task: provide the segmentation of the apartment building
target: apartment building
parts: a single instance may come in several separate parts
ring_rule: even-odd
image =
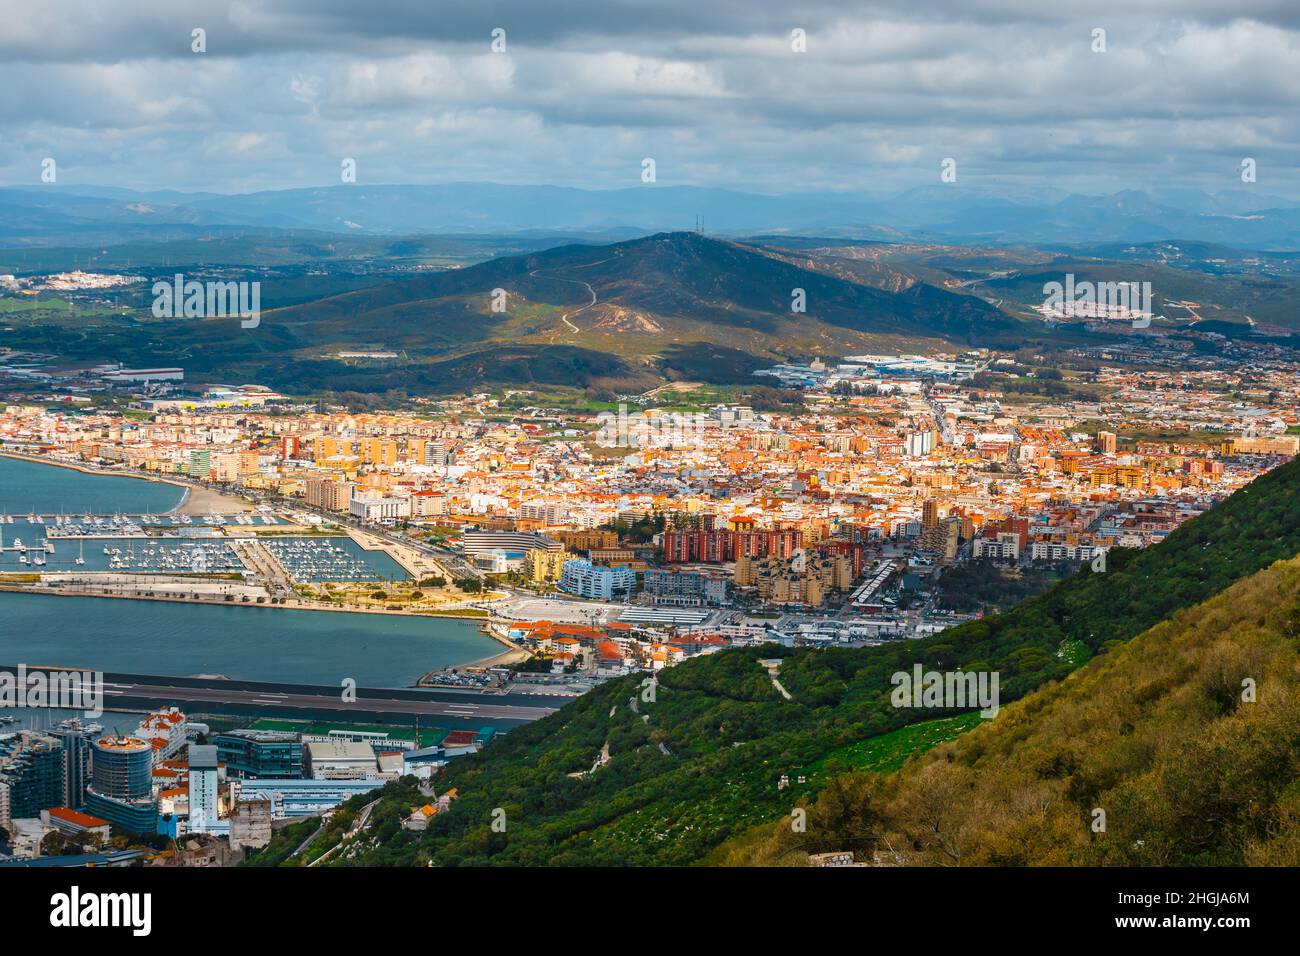
[[[567,555],[562,551],[550,551],[539,548],[534,548],[525,552],[524,565],[524,572],[529,579],[531,583],[539,585],[560,580]]]
[[[588,599],[608,600],[619,594],[627,594],[634,590],[636,585],[636,574],[629,568],[610,568],[597,566],[584,559],[572,559],[564,562],[559,589]]]
[[[347,511],[354,492],[356,483],[325,478],[309,478],[304,483],[304,495],[308,505],[332,511]]]
[[[366,522],[388,523],[410,517],[411,513],[410,497],[366,494],[354,494],[348,505],[349,514]]]

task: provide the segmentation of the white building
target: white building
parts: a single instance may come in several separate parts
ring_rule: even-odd
[[[1076,562],[1090,561],[1101,549],[1088,544],[1076,545],[1043,541],[1036,541],[1031,544],[1030,556],[1031,560],[1038,561],[1063,562],[1068,561]]]
[[[995,559],[1008,559],[1015,560],[1019,558],[1019,534],[1005,532],[999,532],[995,538],[977,537],[974,542],[973,557],[978,558],[987,557]]]
[[[150,742],[152,749],[152,760],[155,765],[173,758],[187,743],[187,722],[185,714],[175,707],[170,707],[151,712],[145,715],[136,729],[133,736]]]
[[[488,573],[495,574],[505,574],[509,569],[509,560],[505,551],[499,549],[474,554],[473,561],[475,567]]]
[[[590,561],[583,559],[576,559],[564,562],[559,588],[564,591],[587,598],[608,600],[618,593],[629,593],[635,588],[636,580],[635,572],[630,568],[610,568],[593,565]]]
[[[369,743],[340,739],[304,742],[304,771],[314,779],[323,780],[345,780],[378,776],[378,765],[374,750]]]
[[[410,517],[411,511],[410,499],[406,497],[393,497],[381,495],[355,495],[349,503],[349,512],[352,516],[368,522],[382,523]]]

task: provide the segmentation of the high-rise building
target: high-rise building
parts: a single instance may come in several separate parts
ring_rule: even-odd
[[[191,476],[199,478],[205,478],[209,476],[212,466],[212,452],[207,449],[191,449],[188,470]]]
[[[22,731],[0,743],[0,782],[8,791],[8,820],[39,817],[42,810],[63,805],[65,796],[64,756],[61,741],[53,737],[29,731]]]
[[[454,454],[441,441],[426,441],[420,447],[419,461],[423,464],[444,467],[452,464],[454,460]]]
[[[1097,436],[1097,449],[1100,453],[1107,454],[1114,454],[1117,449],[1117,434],[1106,431],[1098,431]]]
[[[535,584],[541,584],[557,580],[561,577],[565,560],[565,553],[561,551],[550,551],[539,548],[532,548],[525,553],[524,568],[531,582]]]
[[[139,738],[117,735],[102,738],[94,743],[92,755],[91,784],[86,793],[86,811],[130,832],[147,834],[156,832],[157,812],[152,797],[152,748],[148,742]]]
[[[117,799],[131,800],[151,796],[152,757],[150,743],[137,737],[121,736],[107,736],[95,742],[92,760],[92,787],[97,793]]]
[[[759,559],[743,556],[736,564],[734,580],[738,587],[755,588],[760,599],[775,604],[798,604],[814,607],[822,605],[832,590],[848,591],[854,578],[852,555],[847,553],[818,554],[800,550],[788,560],[774,555]]]
[[[218,787],[219,764],[217,746],[189,744],[188,792],[189,810],[188,831],[192,833],[210,833],[229,828],[228,822],[223,825],[219,822]]]
[[[955,559],[959,549],[962,518],[958,516],[951,516],[938,520],[934,525],[923,525],[923,529],[917,540],[917,545],[919,550],[935,553],[947,560]]]
[[[62,742],[65,770],[65,789],[64,806],[75,809],[84,804],[90,777],[90,767],[93,739],[91,731],[75,718],[57,726],[50,731],[50,736],[58,738]]]
[[[684,531],[668,530],[663,533],[662,544],[665,563],[722,563],[737,560],[742,557],[760,558],[769,556],[788,559],[805,544],[803,531],[790,529],[770,530],[742,530],[718,529],[710,531]]]
[[[366,439],[361,442],[361,448],[363,459],[369,464],[384,466],[391,466],[396,464],[398,447],[395,441],[383,439]]]
[[[304,487],[305,498],[308,505],[328,510],[347,511],[355,486],[353,482],[316,478],[305,480]]]

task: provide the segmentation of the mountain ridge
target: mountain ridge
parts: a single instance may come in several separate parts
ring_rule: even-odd
[[[29,242],[89,233],[94,227],[128,229],[192,226],[253,226],[383,235],[462,232],[510,233],[530,230],[593,231],[626,228],[650,232],[684,228],[702,217],[706,228],[726,234],[823,231],[828,234],[883,240],[1013,242],[1141,242],[1180,238],[1270,249],[1300,249],[1300,201],[1239,189],[1208,193],[1191,190],[1130,190],[1108,195],[1060,194],[1058,190],[1015,194],[963,183],[911,188],[886,197],[840,192],[769,195],[712,187],[660,183],[609,189],[471,182],[423,185],[384,184],[319,186],[226,195],[158,190],[133,192],[116,188],[69,184],[0,187],[0,241]]]
[[[978,299],[915,281],[896,292],[800,265],[788,255],[763,247],[689,233],[663,233],[607,245],[570,244],[374,286],[270,312],[262,325],[300,363],[325,360],[322,350],[345,341],[382,342],[388,349],[401,349],[431,377],[452,380],[438,370],[442,364],[484,369],[473,377],[480,382],[575,384],[572,365],[548,373],[546,357],[553,349],[590,356],[592,364],[608,368],[586,381],[646,385],[671,371],[701,380],[756,383],[752,370],[792,358],[853,353],[896,347],[1018,346],[1033,328]],[[521,380],[495,369],[497,355],[533,354],[536,370]],[[677,361],[697,348],[753,357],[733,372],[734,362]],[[805,312],[792,311],[797,296],[802,295]],[[379,377],[391,371],[380,368],[369,373]]]

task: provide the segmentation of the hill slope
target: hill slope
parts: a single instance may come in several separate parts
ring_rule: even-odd
[[[245,330],[237,318],[180,321],[154,318],[147,310],[102,309],[91,318],[74,321],[53,308],[13,332],[12,345],[77,361],[112,360],[139,367],[184,364],[188,382],[257,381],[290,393],[403,391],[422,395],[492,386],[571,386],[627,392],[651,388],[669,379],[759,385],[752,372],[780,361],[863,352],[1004,345],[1018,348],[1038,327],[1007,315],[974,296],[955,294],[911,277],[829,272],[807,255],[676,232],[603,246],[567,245],[389,281],[346,270],[289,276],[268,285],[259,325]],[[792,312],[795,290],[800,290],[807,311]],[[329,296],[305,301],[313,288],[330,290]]]
[[[930,709],[897,709],[890,705],[890,675],[920,662],[928,669],[998,670],[1004,703],[1063,677],[1087,656],[1103,653],[1275,561],[1300,554],[1300,459],[1268,473],[1145,552],[1113,552],[1105,574],[1082,572],[1008,612],[919,640],[861,649],[793,650],[768,645],[697,658],[663,672],[653,702],[645,701],[636,676],[610,681],[542,721],[520,728],[477,755],[457,761],[437,783],[440,790],[457,787],[461,798],[421,836],[403,832],[347,858],[362,864],[584,864],[588,863],[681,864],[697,861],[733,833],[789,813],[796,800],[813,797],[820,783],[812,765],[846,747],[946,713]],[[780,680],[794,699],[781,698],[757,660],[781,656]],[[491,831],[492,813],[499,808],[506,812],[507,832]],[[780,792],[776,782],[785,773],[796,782]],[[597,758],[607,745],[610,760],[597,768]]]
[[[335,372],[354,380],[364,373],[329,361],[328,354],[342,344],[363,342],[401,350],[422,383],[464,384],[467,367],[476,382],[583,384],[658,378],[670,372],[752,382],[751,369],[786,358],[841,354],[887,347],[1020,345],[1026,326],[977,299],[917,282],[893,292],[800,265],[763,248],[681,232],[601,246],[571,245],[522,256],[511,256],[337,296],[269,313],[259,331],[285,354],[277,379],[297,374],[306,388]],[[693,348],[722,349],[754,357],[748,366],[690,360]],[[572,363],[550,361],[553,354],[576,351],[588,358],[592,372],[575,377]],[[373,388],[395,387],[394,367],[367,369]],[[529,377],[517,378],[518,366],[502,367],[502,356],[516,356],[521,348],[530,356]],[[795,289],[803,290],[806,312],[791,311]],[[494,312],[494,293],[503,308]]]
[[[1064,679],[1006,708],[998,717],[914,760],[893,776],[854,775],[837,778],[808,810],[807,831],[798,835],[783,823],[768,825],[718,848],[709,862],[727,865],[771,865],[805,862],[809,853],[845,849],[889,865],[1300,865],[1300,619],[1300,558],[1257,572],[1201,605],[1183,611]]]

